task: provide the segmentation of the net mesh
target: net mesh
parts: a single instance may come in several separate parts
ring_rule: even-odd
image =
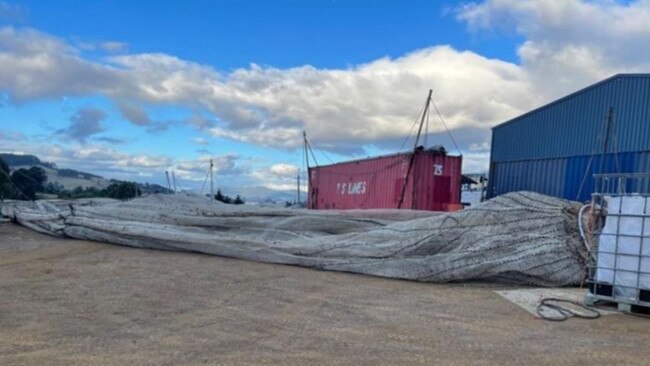
[[[29,228],[52,235],[104,242],[132,247],[195,252],[265,262],[295,265],[325,270],[350,272],[386,277],[431,282],[471,281],[477,280],[546,286],[562,286],[580,283],[583,277],[586,253],[579,236],[577,223],[578,203],[529,192],[516,192],[500,196],[469,209],[452,213],[438,213],[404,210],[319,211],[295,209],[277,209],[243,205],[227,205],[187,194],[165,195],[152,195],[124,202],[108,200],[9,202],[2,203],[2,213]]]

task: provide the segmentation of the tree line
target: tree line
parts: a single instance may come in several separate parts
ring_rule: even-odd
[[[222,194],[221,190],[219,189],[218,189],[214,197],[215,200],[228,204],[236,204],[236,205],[245,203],[245,200],[239,195],[237,195],[234,199],[227,195]]]
[[[147,184],[143,185],[134,182],[114,181],[107,187],[102,189],[92,186],[84,188],[80,186],[73,189],[67,189],[58,182],[48,182],[48,176],[44,169],[36,166],[29,168],[21,168],[11,172],[8,164],[0,156],[0,199],[35,200],[38,194],[54,195],[60,198],[66,199],[89,198],[104,197],[124,200],[140,196],[144,193],[172,193],[173,191],[155,184],[151,185]],[[245,204],[245,199],[239,195],[233,198],[223,194],[219,188],[214,196],[215,200],[228,204]]]
[[[105,197],[119,199],[128,199],[140,196],[142,192],[138,184],[133,182],[114,182],[104,189],[100,189],[93,187],[84,188],[80,187],[70,190],[66,190],[63,186],[54,182],[47,182],[48,178],[46,173],[41,167],[21,168],[11,172],[7,163],[0,157],[0,199],[35,200],[37,193],[53,194],[60,198],[80,198]]]

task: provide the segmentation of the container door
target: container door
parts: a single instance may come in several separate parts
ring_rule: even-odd
[[[433,197],[432,201],[434,210],[445,210],[445,204],[450,203],[451,182],[451,178],[443,176],[438,176],[434,178],[433,193]]]

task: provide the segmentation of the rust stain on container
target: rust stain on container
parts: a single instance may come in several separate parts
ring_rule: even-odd
[[[434,151],[418,150],[415,154],[410,176],[406,177],[410,160],[414,153],[402,153],[309,168],[309,186],[307,207],[314,209],[349,209],[398,208],[440,211],[454,211],[461,208],[460,203],[461,173],[462,157],[447,156]],[[404,186],[404,197],[400,208],[399,201]]]

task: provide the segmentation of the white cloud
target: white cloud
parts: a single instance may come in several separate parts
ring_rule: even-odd
[[[470,30],[477,31],[489,30],[514,31],[525,37],[525,41],[518,49],[523,71],[527,74],[535,88],[541,92],[546,99],[568,93],[580,87],[618,72],[647,71],[650,67],[650,48],[642,46],[650,42],[650,1],[643,0],[624,3],[608,0],[585,1],[575,0],[489,0],[484,2],[467,4],[459,9],[458,18],[467,23]]]
[[[279,163],[281,164],[275,164],[268,167],[255,169],[250,172],[250,175],[253,181],[260,182],[257,184],[273,190],[295,191],[297,187],[297,183],[296,178],[299,167],[291,164]],[[303,180],[303,190],[307,189]],[[302,175],[304,180],[304,174],[300,174]]]
[[[213,166],[213,174],[218,177],[223,176],[236,176],[246,172],[237,163],[240,158],[237,154],[226,154],[217,156],[204,155],[196,159],[190,160],[182,160],[175,163],[170,169],[175,171],[176,175],[188,180],[197,181],[204,181],[210,166],[210,160],[212,160]]]
[[[274,128],[260,128],[241,130],[231,130],[219,127],[215,127],[210,130],[211,135],[215,137],[222,137],[231,139],[237,141],[249,143],[261,146],[281,147],[288,148],[294,148],[300,144],[302,133],[301,129],[280,127]]]
[[[269,170],[271,173],[276,175],[280,177],[289,177],[294,178],[297,174],[299,167],[291,164],[279,163],[281,164],[275,164],[270,167]]]

